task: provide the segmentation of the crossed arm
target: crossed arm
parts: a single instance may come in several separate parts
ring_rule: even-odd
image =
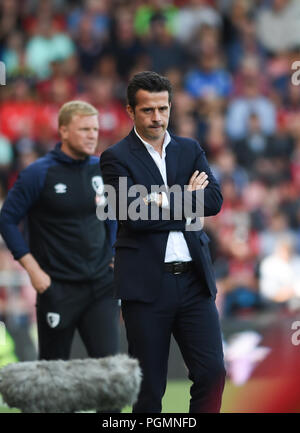
[[[190,178],[185,192],[181,192],[180,203],[183,209],[183,201],[185,197],[190,201],[193,209],[196,209],[197,200],[202,200],[202,206],[199,206],[202,210],[200,217],[216,214],[220,209],[222,202],[222,197],[220,189],[209,168],[203,152],[199,149],[199,153],[195,165],[196,170],[192,174]],[[140,219],[133,221],[127,213],[127,219],[120,222],[127,225],[131,230],[142,231],[146,230],[163,231],[177,230],[184,231],[186,224],[186,219],[182,211],[182,219],[175,218],[174,209],[174,201],[170,200],[167,215],[162,205],[162,195],[160,195],[156,204],[159,208],[158,214],[158,218],[152,220],[150,215],[151,207],[141,200],[140,207],[147,206],[148,218],[144,220]],[[102,154],[100,161],[101,169],[105,184],[111,185],[116,192],[116,214],[118,220],[119,218],[119,211],[118,207],[119,201],[119,178],[124,176],[127,180],[127,192],[134,184],[129,168],[109,149]],[[135,199],[127,196],[127,209]],[[202,193],[197,195],[197,191]]]

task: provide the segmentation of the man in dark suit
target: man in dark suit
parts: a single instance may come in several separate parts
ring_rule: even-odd
[[[116,294],[122,301],[122,311],[127,333],[129,354],[139,360],[144,375],[138,400],[133,408],[133,412],[160,412],[162,399],[166,387],[168,358],[171,334],[176,339],[193,383],[191,389],[190,412],[219,412],[225,377],[221,335],[217,310],[215,305],[216,285],[208,246],[209,238],[202,229],[196,231],[190,229],[192,215],[183,215],[179,218],[175,208],[187,198],[194,213],[198,202],[202,200],[202,210],[195,217],[216,215],[222,206],[221,190],[211,172],[203,151],[195,140],[174,136],[167,131],[171,105],[171,84],[167,79],[153,72],[147,71],[136,74],[129,83],[127,94],[128,98],[127,110],[134,123],[134,128],[128,136],[104,152],[101,157],[100,163],[105,184],[113,186],[116,192],[116,211],[119,227],[116,244],[115,267]],[[143,196],[139,203],[139,209],[144,218],[136,219],[132,214],[134,200],[130,192],[135,185],[144,186],[148,193]],[[175,198],[167,190],[175,185],[180,186],[183,193]],[[153,185],[165,187],[164,191],[153,193]],[[124,187],[120,188],[122,178],[126,180],[127,189],[124,196]],[[127,200],[127,215],[121,208]],[[155,219],[150,217],[153,210],[157,210]]]

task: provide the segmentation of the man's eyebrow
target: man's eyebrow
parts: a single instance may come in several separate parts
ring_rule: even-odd
[[[141,107],[141,110],[151,110],[157,108],[167,108],[170,106],[168,105],[161,105],[157,107],[152,107],[144,106],[146,107]]]

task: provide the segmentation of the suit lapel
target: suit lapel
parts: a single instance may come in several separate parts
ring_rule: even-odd
[[[167,176],[168,186],[171,186],[175,184],[176,175],[178,167],[179,159],[180,147],[178,143],[171,136],[171,140],[169,144],[167,145],[166,150],[166,164]]]
[[[129,135],[130,141],[130,145],[131,149],[135,155],[143,164],[154,180],[159,186],[165,184],[158,168],[145,146],[141,141],[135,134],[133,129]],[[171,135],[171,140],[166,149],[166,166],[168,186],[172,186],[175,183],[179,160],[180,146]]]
[[[135,133],[133,129],[129,135],[131,150],[134,154],[143,164],[145,168],[154,180],[155,184],[160,186],[165,184],[158,168],[145,146],[141,141]]]

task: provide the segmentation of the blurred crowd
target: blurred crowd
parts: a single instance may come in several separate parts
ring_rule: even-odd
[[[174,89],[170,129],[175,134],[196,138],[202,145],[215,175],[221,184],[224,198],[223,208],[217,216],[206,220],[205,228],[212,239],[210,245],[220,294],[218,304],[222,317],[281,306],[296,309],[300,298],[300,89],[292,80],[293,63],[300,60],[300,2],[296,0],[131,0],[0,0],[0,59],[6,66],[6,85],[0,87],[0,206],[21,169],[52,148],[59,139],[57,132],[57,113],[63,103],[72,99],[81,99],[92,103],[99,110],[100,126],[99,154],[129,132],[132,125],[124,110],[126,87],[129,78],[139,70],[154,70],[169,77]],[[0,268],[0,318],[10,314],[10,304],[6,301],[9,291],[13,296],[18,286],[21,294],[13,304],[19,316],[29,315],[34,302],[26,279],[21,280],[22,270],[13,261],[2,242]],[[15,276],[8,285],[7,270]]]

